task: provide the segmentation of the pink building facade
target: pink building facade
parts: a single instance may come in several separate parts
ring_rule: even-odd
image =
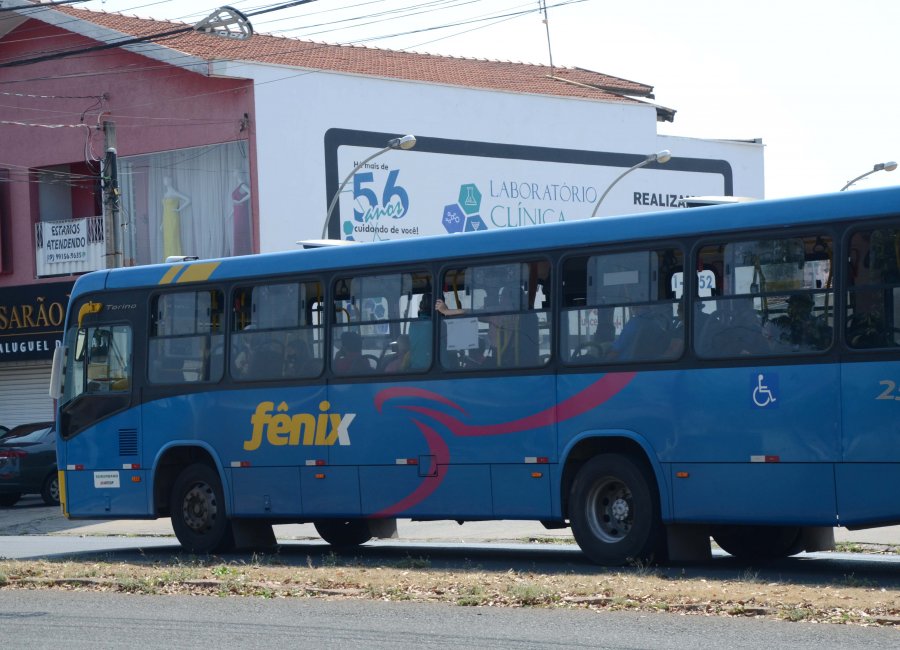
[[[99,42],[66,26],[6,14],[0,25],[0,161],[0,397],[0,424],[7,425],[52,418],[52,403],[47,396],[50,359],[61,334],[67,293],[78,274],[102,268],[163,262],[169,255],[195,255],[206,258],[259,252],[252,81],[212,77],[190,57],[170,56],[171,63],[116,47],[54,59],[53,52],[91,48]],[[48,60],[19,65],[9,63],[50,56]],[[115,166],[118,186],[110,180]],[[115,164],[107,151],[115,148]],[[133,48],[157,48],[150,43]]]

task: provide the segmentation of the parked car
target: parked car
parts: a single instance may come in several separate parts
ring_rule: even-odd
[[[9,428],[4,426],[0,426],[0,440],[1,440],[9,436],[20,436],[41,429],[53,426],[54,422],[38,422],[34,423],[24,424]]]
[[[56,444],[54,422],[43,422],[22,425],[13,428],[0,441],[0,506],[11,506],[18,502],[23,494],[40,493],[43,500],[49,505],[59,505],[59,487],[56,460]]]

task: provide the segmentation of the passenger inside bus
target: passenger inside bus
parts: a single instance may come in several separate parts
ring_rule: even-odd
[[[657,311],[655,306],[643,304],[634,304],[629,307],[630,317],[623,327],[619,336],[613,343],[607,355],[607,360],[620,360],[625,361],[654,359],[663,357],[669,345],[668,324],[663,315]],[[668,303],[664,306],[669,307]]]
[[[432,321],[432,293],[423,293],[418,306],[417,319],[410,322],[408,329],[410,352],[409,368],[413,370],[421,370],[426,369],[431,365]]]
[[[596,330],[593,339],[594,349],[588,351],[588,354],[596,355],[594,360],[601,360],[605,358],[612,348],[613,342],[616,337],[616,331],[614,323],[610,319],[606,319],[602,322],[598,322]]]
[[[282,368],[285,355],[284,348],[280,342],[273,340],[266,340],[262,341],[255,341],[250,354],[245,377],[249,379],[268,379],[282,376]]]
[[[403,334],[398,336],[396,343],[397,351],[389,360],[384,367],[384,372],[390,374],[405,372],[409,369],[411,361],[411,347],[409,335]]]
[[[776,341],[793,350],[821,350],[827,348],[830,343],[832,335],[831,329],[812,313],[814,305],[812,296],[805,294],[797,294],[792,296],[787,300],[787,313],[770,321],[777,329]]]
[[[291,341],[287,344],[284,361],[284,377],[310,377],[318,375],[321,369],[321,361],[311,356],[309,352],[309,348],[306,342],[300,339],[296,339]]]
[[[753,306],[753,298],[736,298],[732,300],[705,300],[702,305],[715,307],[715,312],[698,318],[697,336],[698,350],[701,355],[712,357],[757,355],[767,353],[768,347],[762,321]]]
[[[485,297],[484,306],[485,312],[479,314],[479,320],[488,324],[488,337],[489,349],[485,356],[491,359],[491,364],[501,367],[534,366],[537,353],[537,324],[535,319],[533,340],[530,346],[526,336],[524,341],[520,329],[520,316],[514,297],[516,290],[510,287],[503,287],[496,294]],[[455,316],[464,314],[467,310],[449,308],[443,300],[438,299],[435,304],[435,310],[445,316]],[[527,355],[528,347],[532,348],[532,353]]]
[[[680,356],[684,349],[685,338],[685,333],[683,313],[684,307],[683,302],[678,302],[676,308],[676,312],[668,331],[669,337],[669,342],[668,347],[664,354],[665,358],[670,359],[674,359]]]
[[[510,312],[517,309],[513,299],[514,289],[507,287],[500,290],[492,302],[499,314],[486,316],[483,320],[489,324],[488,337],[497,365],[504,367],[513,367],[517,365],[517,355],[520,344],[519,315]],[[488,306],[487,299],[484,306]]]
[[[362,339],[359,333],[351,331],[345,331],[340,335],[341,347],[335,356],[333,368],[336,373],[341,374],[366,374],[371,372],[372,368],[369,360],[364,357],[362,353]]]
[[[240,334],[235,334],[234,338],[236,343],[235,347],[236,351],[233,355],[232,368],[232,372],[239,377],[245,377],[249,372],[249,367],[252,350],[251,334],[249,333],[259,329],[255,323],[249,323],[240,332]]]

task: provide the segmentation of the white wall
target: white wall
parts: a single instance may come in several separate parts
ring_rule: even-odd
[[[746,141],[714,140],[660,135],[659,140],[659,147],[669,149],[675,154],[701,158],[715,158],[727,160],[731,165],[734,176],[733,195],[761,199],[765,198],[764,189],[764,144]]]
[[[540,147],[579,152],[613,152],[643,156],[666,146],[679,156],[678,148],[700,158],[728,159],[734,169],[736,194],[762,195],[762,147],[657,136],[654,107],[479,90],[359,76],[236,63],[227,65],[222,73],[255,79],[256,114],[252,118],[256,130],[261,251],[293,250],[295,240],[319,238],[330,197],[326,190],[325,133],[330,129],[417,135],[420,139],[439,138],[467,142]],[[415,199],[415,215],[411,206],[407,221],[418,219],[424,224],[420,234],[439,233],[441,204],[455,201],[461,183],[476,182],[485,196],[505,179],[526,183],[538,178],[547,185],[572,182],[581,186],[592,185],[597,195],[626,167],[612,167],[458,156],[442,157],[417,150],[390,152],[376,159],[386,168],[402,169],[401,181]],[[634,206],[631,199],[637,190],[668,195],[721,193],[721,176],[646,169],[630,174],[604,202],[603,209],[612,212],[660,209],[654,206]],[[337,176],[341,181],[364,155],[376,148],[340,147],[337,156]],[[567,219],[588,217],[593,204],[583,200],[579,205],[543,205],[557,212],[565,208]],[[353,196],[348,187],[340,201],[341,220],[353,213]],[[519,209],[515,201],[508,205],[483,205],[485,223],[488,210]],[[541,204],[524,208],[541,212]]]

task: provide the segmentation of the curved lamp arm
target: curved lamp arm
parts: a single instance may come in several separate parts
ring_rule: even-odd
[[[657,162],[661,164],[668,162],[671,158],[671,154],[669,150],[662,150],[662,151],[649,155],[642,161],[621,173],[607,188],[601,196],[595,205],[591,217],[592,219],[596,216],[599,206],[611,190],[624,176],[653,162]]]
[[[355,174],[370,161],[388,151],[395,149],[402,149],[407,150],[413,148],[416,143],[416,138],[412,135],[407,135],[402,137],[394,138],[387,143],[387,146],[371,155],[355,166],[351,172],[346,176],[335,193],[329,205],[324,222],[322,233],[322,240],[327,239],[327,233],[333,211],[338,201],[340,195],[346,185]]]
[[[878,171],[894,171],[897,167],[897,163],[893,161],[875,164],[873,169],[853,179],[843,186],[839,191],[844,191],[863,178]]]

